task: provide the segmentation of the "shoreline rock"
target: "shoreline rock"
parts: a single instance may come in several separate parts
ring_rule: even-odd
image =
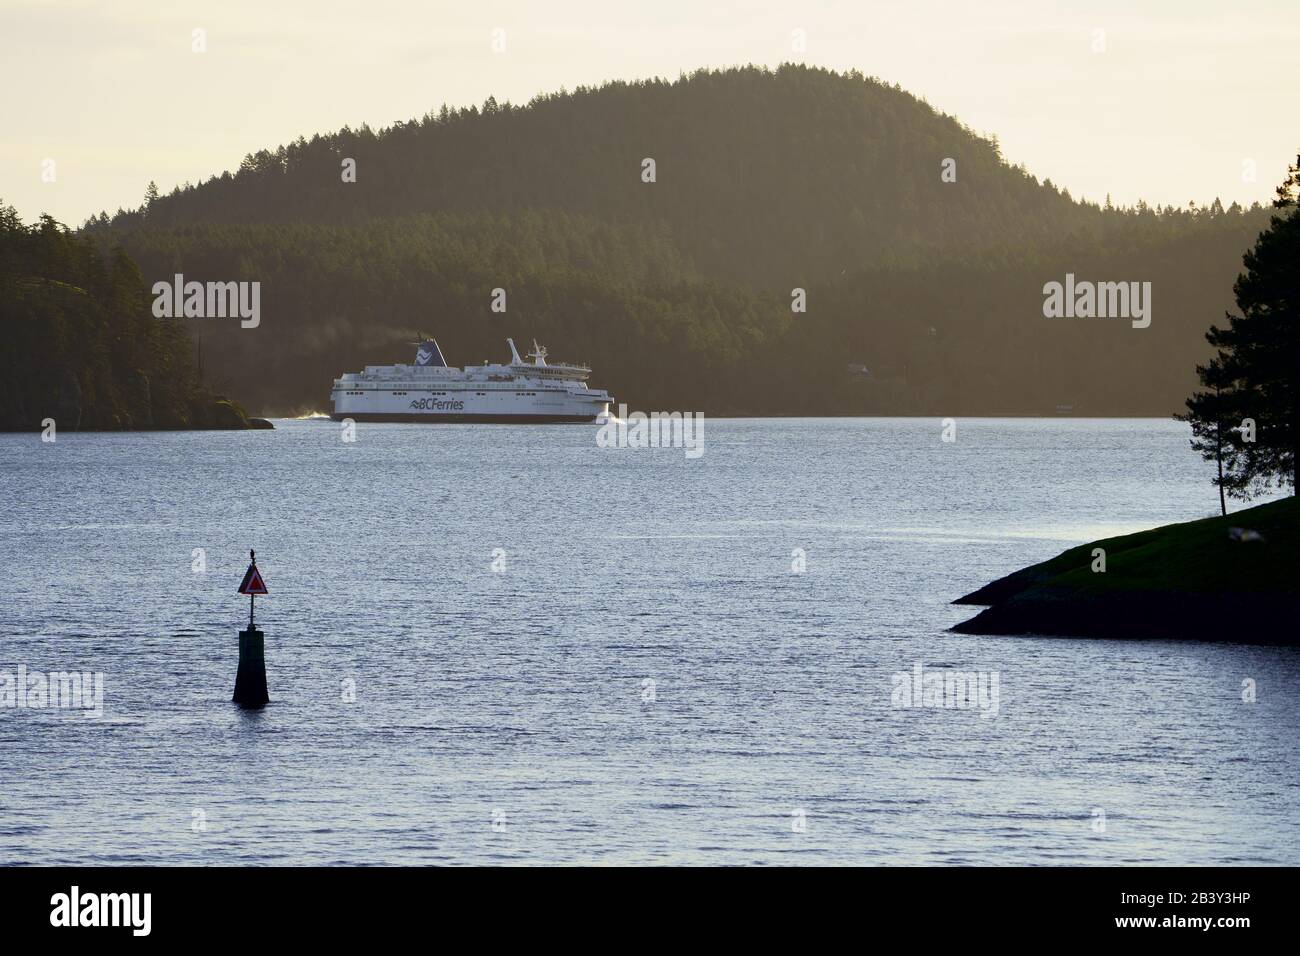
[[[242,430],[275,430],[274,424],[265,418],[245,417],[236,404],[226,401],[220,401],[184,422],[136,424],[129,419],[116,419],[110,424],[82,427],[78,419],[74,425],[63,425],[63,419],[55,417],[56,427],[70,433],[115,432],[148,432]],[[40,424],[21,427],[7,427],[0,424],[0,433],[27,433],[43,431]]]
[[[1051,560],[1016,571],[952,602],[986,606],[978,615],[951,628],[955,633],[1079,637],[1182,639],[1293,646],[1300,646],[1296,624],[1300,617],[1300,506],[1294,496],[1233,513],[1098,541],[1067,550]],[[1104,550],[1106,571],[1093,571],[1094,548]]]

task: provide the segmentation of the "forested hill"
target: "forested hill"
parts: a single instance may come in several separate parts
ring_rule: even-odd
[[[201,380],[188,331],[180,321],[159,321],[151,315],[146,287],[136,264],[119,248],[105,253],[90,239],[74,235],[46,216],[34,226],[23,225],[14,209],[0,202],[0,331],[5,343],[0,353],[0,430],[45,430],[51,421],[57,430],[241,428],[249,427],[240,405],[214,394]]]
[[[1100,219],[1099,210],[1080,205],[1001,160],[997,146],[897,88],[858,76],[790,66],[771,72],[754,68],[696,73],[686,80],[623,83],[541,97],[521,108],[489,100],[480,108],[441,111],[376,133],[365,127],[318,136],[247,157],[239,170],[154,201],[145,212],[117,217],[117,225],[143,221],[159,226],[194,223],[313,222],[341,223],[422,212],[512,212],[535,208],[561,209],[612,222],[666,222],[689,257],[706,273],[757,283],[797,284],[837,275],[849,268],[926,262],[940,249],[967,258],[987,248],[1050,241]],[[941,162],[953,158],[959,187],[940,181]],[[356,183],[342,184],[343,159],[356,161]],[[655,183],[642,182],[643,160],[655,161]]]
[[[333,376],[368,362],[407,361],[416,329],[436,334],[453,363],[499,357],[505,335],[544,341],[555,355],[589,359],[598,382],[635,407],[691,407],[715,413],[1048,413],[1067,405],[1078,414],[1167,414],[1179,408],[1206,353],[1202,332],[1228,308],[1241,256],[1268,221],[1264,209],[1112,209],[1082,202],[1002,160],[997,145],[899,89],[860,75],[788,66],[699,72],[672,82],[653,80],[543,96],[520,108],[489,99],[481,108],[442,110],[382,131],[344,129],[252,155],[238,169],[87,224],[90,233],[127,247],[151,282],[182,271],[188,280],[261,280],[264,322],[254,331],[213,323],[203,337],[219,380],[264,413],[323,409]],[[1140,331],[1113,320],[1049,320],[1042,315],[1042,286],[1070,272],[1088,280],[1153,282],[1153,325]],[[488,309],[495,288],[509,295],[504,316]],[[806,290],[807,313],[791,312],[791,293]],[[645,182],[646,159],[654,160],[654,182]]]

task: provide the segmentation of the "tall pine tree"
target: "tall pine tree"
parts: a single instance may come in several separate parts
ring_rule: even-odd
[[[1253,248],[1242,257],[1246,269],[1233,286],[1240,315],[1227,314],[1228,328],[1211,327],[1205,338],[1218,350],[1214,360],[1196,368],[1204,390],[1187,399],[1188,414],[1179,417],[1192,423],[1192,446],[1206,458],[1219,461],[1220,471],[1215,483],[1231,497],[1246,500],[1269,487],[1298,487],[1296,468],[1300,460],[1300,388],[1300,241],[1300,155],[1279,189],[1274,205],[1279,210]]]

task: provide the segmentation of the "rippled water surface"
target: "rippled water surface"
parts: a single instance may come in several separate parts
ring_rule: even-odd
[[[962,420],[950,445],[934,419],[708,420],[703,458],[689,461],[680,450],[597,448],[592,427],[362,425],[353,445],[329,421],[279,421],[275,432],[128,434],[1,435],[0,669],[103,671],[102,718],[36,708],[0,708],[0,862],[63,863],[1300,863],[1300,651],[1249,645],[954,636],[945,630],[974,611],[948,602],[993,578],[1084,540],[1212,514],[1219,502],[1181,424],[1166,421]],[[998,713],[891,707],[893,676],[918,664],[999,674]],[[252,546],[271,592],[257,604],[266,637],[271,706],[244,713],[229,703],[247,600],[235,594]],[[1257,702],[1242,702],[1244,679],[1256,681]]]

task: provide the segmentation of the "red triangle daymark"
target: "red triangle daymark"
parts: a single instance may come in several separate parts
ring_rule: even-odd
[[[249,595],[263,595],[268,593],[259,571],[255,565],[250,565],[239,588],[239,593]]]

